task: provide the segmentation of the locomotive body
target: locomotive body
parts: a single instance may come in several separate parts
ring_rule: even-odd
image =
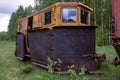
[[[54,61],[61,60],[61,63],[57,64],[53,66],[55,72],[58,73],[64,73],[68,72],[68,66],[74,65],[75,66],[74,68],[77,72],[80,71],[81,68],[84,67],[90,72],[98,70],[99,65],[98,64],[95,59],[95,58],[90,57],[90,55],[95,55],[95,46],[96,48],[95,39],[95,26],[91,26],[90,23],[90,13],[92,10],[91,8],[79,2],[80,3],[74,2],[60,2],[48,7],[22,19],[18,22],[18,27],[16,39],[16,50],[15,54],[18,59],[22,60],[26,58],[26,57],[30,57],[33,64],[35,64],[44,68],[48,69],[48,65],[49,63],[47,59],[49,58]]]

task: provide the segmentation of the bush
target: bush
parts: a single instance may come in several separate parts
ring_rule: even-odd
[[[22,71],[25,73],[29,73],[33,70],[33,66],[32,65],[28,65],[24,67],[23,66]]]
[[[9,37],[7,32],[0,32],[0,41],[8,41],[9,39]]]

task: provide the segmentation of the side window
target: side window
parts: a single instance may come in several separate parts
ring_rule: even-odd
[[[81,8],[81,13],[80,20],[81,18],[81,23],[88,24],[88,10],[84,8]]]
[[[44,21],[45,19],[44,23],[45,25],[50,24],[51,24],[51,19],[52,15],[51,17],[51,11],[46,13],[45,12],[45,16]]]
[[[62,11],[62,22],[76,22],[77,20],[76,19],[76,15],[77,9],[75,8],[63,8]]]
[[[32,30],[33,24],[33,16],[32,16],[28,18],[28,26],[27,30]]]
[[[23,30],[22,29],[22,21],[20,21],[19,24],[19,31]]]

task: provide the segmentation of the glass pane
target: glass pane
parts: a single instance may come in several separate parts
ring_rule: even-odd
[[[49,13],[45,13],[45,24],[51,24],[51,12],[47,12]]]
[[[88,24],[88,11],[86,9],[82,8],[81,11],[81,23]]]
[[[63,9],[62,10],[62,22],[76,22],[77,20],[76,19],[76,15],[77,9],[65,8]]]

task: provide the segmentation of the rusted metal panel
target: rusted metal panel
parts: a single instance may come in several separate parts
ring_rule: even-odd
[[[112,44],[115,49],[118,56],[120,59],[120,0],[112,0],[112,24],[110,30],[110,35],[112,39]],[[113,63],[113,64],[117,65],[119,63],[117,59],[116,61],[117,58],[116,58]]]
[[[24,34],[18,33],[16,35],[16,47],[15,56],[19,58],[17,59],[23,60],[24,59],[25,51],[25,41],[24,43],[25,39],[24,41],[25,37],[24,39]]]
[[[32,31],[28,32],[28,40],[30,49],[31,57],[32,62],[41,64],[46,65],[47,65],[47,57],[51,56],[50,55],[50,50],[49,52],[50,48],[50,42],[49,38],[50,40],[48,33],[49,35],[49,30],[41,29],[43,30],[36,31]]]
[[[95,54],[95,27],[94,29],[93,25],[91,29],[89,25],[89,28],[73,27],[68,27],[54,28],[50,30],[46,29],[41,30],[37,31],[32,31],[28,32],[29,44],[31,55],[31,59],[33,63],[43,67],[47,68],[47,63],[48,65],[47,58],[50,57],[53,61],[57,61],[59,59],[63,62],[59,65],[55,65],[54,69],[55,69],[56,72],[64,72],[68,70],[68,66],[73,65],[75,65],[75,69],[76,71],[80,71],[81,67],[85,66],[88,71],[93,71],[98,69],[98,65],[94,58],[88,57],[90,56],[85,57],[84,55]]]
[[[114,26],[115,28],[115,37],[120,38],[120,0],[112,0],[112,16],[115,22]]]
[[[86,70],[90,70],[94,69],[93,70],[97,69],[95,61],[89,57],[84,57],[84,55],[89,54],[94,54],[95,52],[95,29],[89,29],[73,28],[55,28],[53,32],[54,36],[53,47],[54,50],[52,52],[52,57],[51,55],[52,60],[57,61],[58,58],[60,58],[60,60],[65,64],[60,66],[62,66],[61,69],[63,71],[67,70],[68,65],[74,64],[75,64],[75,67],[76,71],[79,71],[83,65],[84,66],[88,69]],[[66,63],[67,65],[65,65]]]

